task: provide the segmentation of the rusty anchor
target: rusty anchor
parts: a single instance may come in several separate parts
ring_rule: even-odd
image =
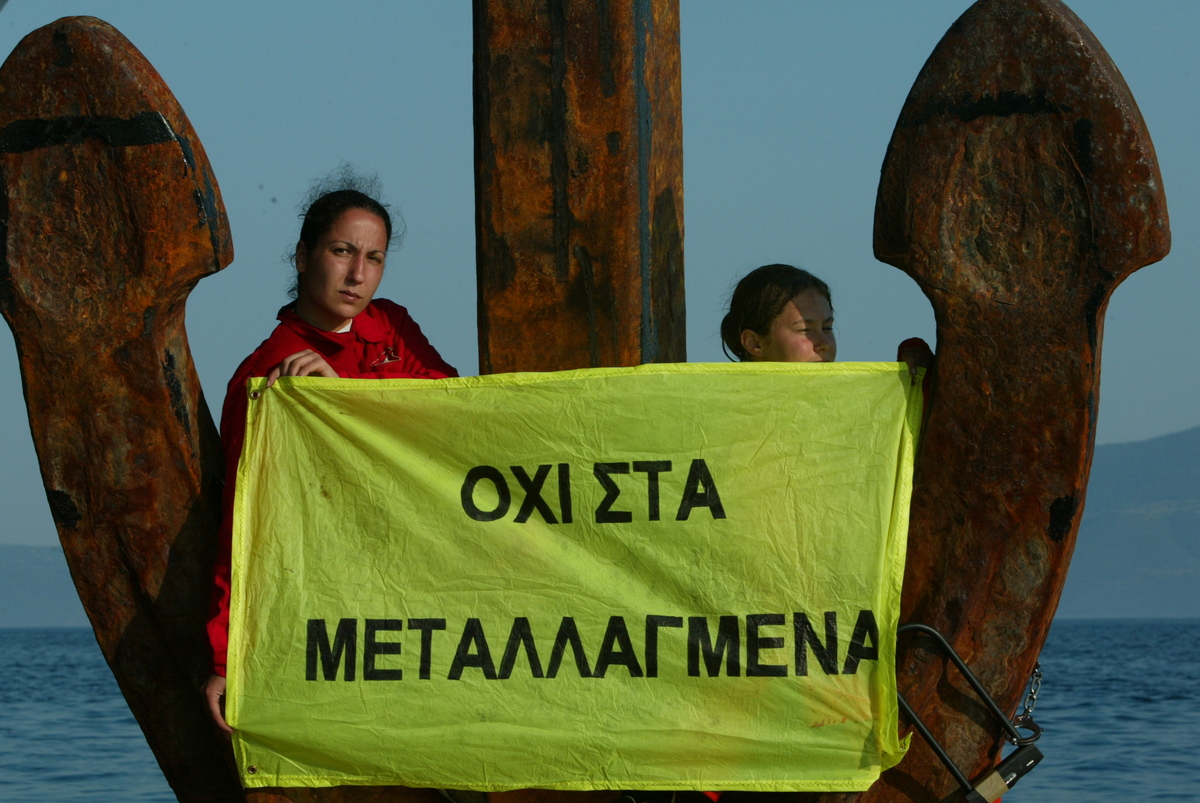
[[[69,18],[39,29],[25,38],[0,69],[0,219],[0,310],[14,332],[30,422],[51,509],[68,564],[102,651],[168,779],[184,799],[228,799],[240,792],[222,745],[196,705],[197,688],[207,671],[203,627],[209,597],[222,468],[218,437],[201,394],[184,331],[184,301],[196,281],[230,263],[234,252],[217,183],[200,142],[182,109],[148,61],[111,26],[91,18]]]
[[[979,0],[952,26],[923,67],[903,107],[884,161],[876,206],[874,254],[915,278],[935,308],[939,361],[915,477],[901,621],[929,624],[945,633],[1006,710],[1014,708],[1042,646],[1064,583],[1082,512],[1095,435],[1104,311],[1113,289],[1132,272],[1167,255],[1170,243],[1166,204],[1153,145],[1130,91],[1106,52],[1082,21],[1058,0]],[[898,659],[899,687],[960,764],[978,774],[996,760],[1001,734],[966,693],[962,679],[918,642],[902,642]],[[867,800],[939,800],[954,786],[928,747],[916,742],[909,756],[863,797]]]

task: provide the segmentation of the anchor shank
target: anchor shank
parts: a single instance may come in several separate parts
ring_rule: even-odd
[[[476,231],[481,372],[551,370],[685,360],[683,261],[682,135],[680,105],[678,0],[623,0],[596,2],[475,0],[475,45]]]

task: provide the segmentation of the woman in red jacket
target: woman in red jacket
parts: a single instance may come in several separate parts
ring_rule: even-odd
[[[233,732],[223,718],[221,700],[225,691],[225,663],[228,638],[232,520],[235,478],[244,438],[247,401],[246,379],[265,376],[270,386],[279,376],[313,376],[355,378],[441,378],[457,376],[457,372],[441,358],[403,307],[374,296],[381,280],[392,235],[392,220],[384,205],[359,189],[340,189],[320,194],[306,210],[295,254],[296,281],[293,291],[295,301],[280,309],[278,327],[238,368],[228,386],[220,424],[226,462],[222,525],[218,545],[213,612],[207,629],[214,656],[214,671],[204,690],[213,718],[223,731]]]

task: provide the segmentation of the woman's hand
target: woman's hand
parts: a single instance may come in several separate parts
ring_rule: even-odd
[[[228,734],[232,734],[233,730],[226,722],[223,713],[223,707],[220,700],[225,696],[226,686],[226,678],[215,674],[208,679],[203,688],[204,694],[214,721],[221,730]]]
[[[270,387],[281,376],[317,376],[335,378],[339,376],[321,355],[312,350],[303,350],[285,358],[266,375],[267,382],[265,386]]]
[[[913,338],[903,342],[899,348],[898,360],[907,364],[913,384],[916,383],[918,369],[923,368],[928,372],[933,367],[935,358],[933,353],[925,342],[917,338]]]

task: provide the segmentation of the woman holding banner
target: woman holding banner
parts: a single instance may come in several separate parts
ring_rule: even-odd
[[[214,673],[203,688],[213,719],[224,732],[231,733],[222,711],[229,618],[232,523],[235,478],[244,440],[247,405],[246,379],[265,376],[270,386],[279,376],[312,376],[354,378],[442,378],[458,376],[456,370],[443,360],[402,306],[374,297],[383,275],[387,252],[392,242],[392,220],[385,206],[377,200],[378,184],[341,170],[311,191],[294,256],[296,274],[291,293],[294,301],[279,310],[277,328],[239,367],[229,383],[220,424],[226,464],[222,525],[219,536],[212,615],[207,629],[213,650]]]
[[[744,362],[834,362],[837,349],[830,289],[825,282],[807,271],[786,264],[770,264],[753,270],[739,281],[730,300],[728,312],[722,320],[720,330],[723,348],[728,356]],[[897,360],[907,363],[914,382],[919,368],[932,368],[934,353],[921,338],[910,338],[899,345]],[[718,801],[722,792],[703,792],[711,801]],[[625,793],[629,797],[646,801],[646,793]]]
[[[837,350],[830,290],[826,283],[807,271],[789,265],[773,264],[754,269],[739,281],[730,300],[729,310],[721,322],[722,345],[727,355],[742,361],[804,362],[831,362],[835,360]],[[934,356],[928,345],[919,338],[910,338],[899,345],[897,359],[908,364],[910,372],[915,376],[918,368],[932,368]]]

